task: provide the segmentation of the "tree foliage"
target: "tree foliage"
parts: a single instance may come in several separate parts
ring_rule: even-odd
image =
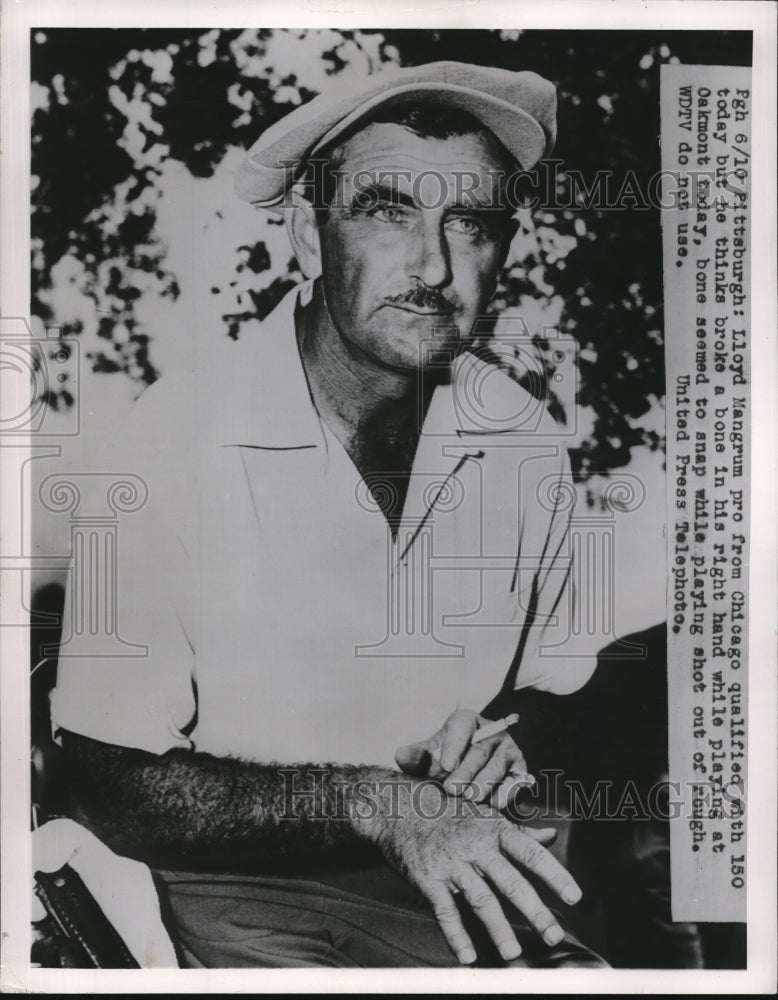
[[[572,456],[581,477],[626,465],[634,447],[661,448],[661,435],[643,419],[664,392],[660,218],[645,196],[659,167],[659,66],[664,62],[749,64],[751,54],[749,33],[562,31],[522,32],[436,30],[320,31],[153,29],[44,29],[32,34],[33,124],[32,313],[45,323],[56,323],[51,294],[63,262],[70,262],[67,279],[94,303],[94,315],[63,328],[63,335],[84,335],[88,323],[97,346],[88,352],[94,371],[121,373],[143,385],[157,378],[154,332],[144,328],[135,308],[141,295],[178,296],[178,277],[169,270],[157,223],[165,160],[178,160],[193,177],[209,178],[232,148],[249,146],[263,129],[315,94],[328,78],[388,61],[411,65],[444,58],[536,71],[558,84],[559,137],[550,174],[551,189],[525,222],[529,248],[523,259],[506,270],[494,305],[497,311],[534,299],[542,305],[561,302],[560,329],[579,343],[579,404],[594,411],[593,431]],[[273,259],[266,244],[236,247],[236,267],[251,278],[247,307],[223,315],[225,335],[238,336],[242,322],[266,315],[297,277],[295,261]],[[600,179],[612,208],[589,196]]]

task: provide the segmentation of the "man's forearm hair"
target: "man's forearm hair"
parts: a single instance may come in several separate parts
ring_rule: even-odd
[[[364,843],[352,822],[353,794],[361,783],[391,780],[396,773],[368,766],[305,764],[283,767],[174,748],[161,756],[107,744],[69,732],[61,733],[64,763],[74,818],[86,825],[116,852],[154,864],[178,868],[205,865],[231,870],[300,868],[301,857],[315,862],[322,852],[349,851]]]

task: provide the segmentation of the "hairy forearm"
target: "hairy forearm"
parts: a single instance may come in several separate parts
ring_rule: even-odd
[[[179,867],[201,863],[238,870],[247,868],[277,868],[339,848],[351,848],[364,839],[362,827],[354,820],[355,805],[364,789],[398,777],[396,772],[365,766],[303,764],[291,766],[264,764],[175,749],[160,757],[140,751],[111,746],[70,733],[63,734],[63,751],[75,818],[84,823],[117,852],[157,864]]]

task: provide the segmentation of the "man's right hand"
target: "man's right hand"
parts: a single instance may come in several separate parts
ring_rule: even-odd
[[[562,941],[564,930],[521,872],[531,872],[542,879],[566,904],[574,904],[582,895],[574,879],[541,844],[545,832],[525,830],[503,818],[498,811],[482,803],[477,805],[464,804],[462,799],[449,797],[440,786],[432,782],[414,782],[405,778],[379,797],[378,815],[356,819],[357,829],[378,846],[389,862],[425,895],[452,950],[463,964],[470,964],[477,958],[473,944],[463,924],[454,896],[460,892],[482,923],[505,961],[518,958],[522,949],[497,897],[501,896],[519,910],[550,947]]]

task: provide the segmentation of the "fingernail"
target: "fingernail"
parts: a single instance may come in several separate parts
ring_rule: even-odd
[[[475,795],[475,790],[472,785],[468,785],[464,790],[463,795],[465,799],[472,799]]]
[[[548,945],[553,946],[559,944],[562,940],[564,936],[564,933],[558,924],[547,929],[544,933],[544,939]]]
[[[521,947],[517,944],[515,945],[504,945],[499,948],[502,959],[506,961],[511,961],[517,958],[521,955]]]
[[[582,893],[579,887],[575,886],[566,888],[562,894],[564,901],[570,905],[577,903],[582,897]]]
[[[476,952],[471,948],[465,948],[460,952],[459,957],[461,964],[472,964],[476,959]]]

